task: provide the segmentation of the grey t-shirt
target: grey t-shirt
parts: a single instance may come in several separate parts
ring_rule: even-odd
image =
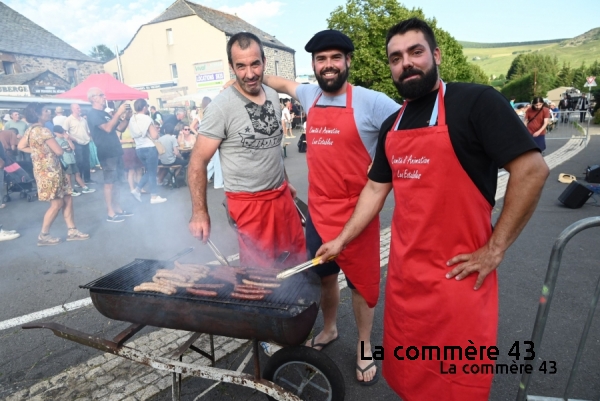
[[[162,164],[167,165],[174,163],[176,159],[174,152],[174,148],[178,146],[177,140],[172,134],[166,134],[162,136],[157,140],[162,144],[166,151],[161,155],[159,155],[159,159]]]
[[[373,160],[374,157],[380,129],[385,120],[399,109],[400,105],[383,93],[375,91],[358,86],[352,86],[352,107],[354,110],[354,117],[357,128],[364,145]],[[315,99],[323,92],[318,85],[310,84],[302,84],[297,87],[296,94],[308,116]],[[328,96],[324,93],[318,101],[316,105],[327,106],[345,107],[346,103],[346,93],[338,96]]]
[[[232,192],[255,192],[274,189],[280,186],[284,180],[284,166],[281,147],[283,135],[281,124],[281,111],[278,94],[272,89],[263,85],[266,96],[266,101],[262,106],[254,103],[241,94],[232,85],[218,95],[209,105],[204,112],[204,116],[199,130],[199,134],[210,138],[222,140],[219,151],[224,180],[225,191]]]

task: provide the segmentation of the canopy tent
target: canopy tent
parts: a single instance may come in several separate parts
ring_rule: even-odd
[[[89,76],[82,82],[78,85],[70,90],[56,96],[58,98],[66,98],[79,99],[87,101],[87,93],[90,88],[97,87],[103,90],[107,101],[119,101],[139,99],[139,98],[148,99],[148,93],[130,87],[122,83],[109,74],[104,73],[102,74],[93,74]]]

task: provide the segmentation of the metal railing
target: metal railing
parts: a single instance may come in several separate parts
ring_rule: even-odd
[[[551,112],[551,121],[546,133],[546,140],[555,139],[564,139],[579,138],[583,139],[587,137],[589,133],[589,127],[592,117],[589,112],[569,111],[560,111],[556,113]]]
[[[553,297],[559,269],[564,249],[569,241],[578,233],[589,228],[596,227],[600,227],[600,217],[590,217],[576,222],[568,227],[560,234],[553,247],[539,305],[531,339],[534,344],[541,344],[551,304]],[[569,400],[568,395],[571,391],[583,352],[600,295],[600,280],[599,278],[591,303],[590,307],[573,364],[563,396],[559,398],[534,396],[527,395],[527,391],[529,386],[532,372],[523,371],[517,396],[517,401],[550,401]]]

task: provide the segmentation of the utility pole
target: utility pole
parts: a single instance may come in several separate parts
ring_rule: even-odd
[[[536,95],[537,77],[538,67],[534,68],[534,79],[533,92],[534,98]]]

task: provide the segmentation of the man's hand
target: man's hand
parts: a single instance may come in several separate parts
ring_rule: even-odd
[[[127,110],[126,103],[122,103],[119,107],[116,112],[117,115],[120,116],[127,112]]]
[[[455,256],[447,262],[447,266],[452,266],[458,263],[461,263],[445,275],[447,279],[456,278],[456,280],[462,280],[472,273],[478,272],[478,277],[475,284],[474,290],[478,290],[482,285],[486,277],[499,266],[504,256],[504,251],[493,250],[488,243],[481,248],[470,254],[463,254]]]
[[[331,257],[337,257],[342,251],[345,247],[342,241],[338,238],[335,239],[324,244],[320,247],[316,253],[316,257],[320,257],[320,264],[326,263]]]
[[[295,199],[297,195],[297,191],[294,186],[292,186],[288,181],[288,187],[291,193],[293,199]]]
[[[191,234],[196,238],[204,243],[206,243],[209,238],[210,234],[210,218],[209,213],[204,212],[194,214],[191,218],[188,226]]]

